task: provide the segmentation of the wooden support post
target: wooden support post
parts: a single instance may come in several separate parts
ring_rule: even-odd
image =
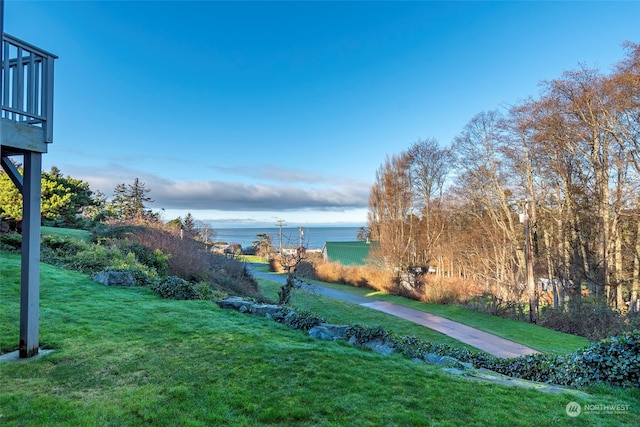
[[[19,358],[27,358],[37,355],[39,350],[39,299],[40,277],[40,233],[41,209],[40,205],[41,193],[41,176],[42,154],[37,152],[27,152],[24,156],[23,191],[22,254],[22,259],[20,321],[20,331]]]

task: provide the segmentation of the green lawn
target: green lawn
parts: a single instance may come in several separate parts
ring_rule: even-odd
[[[270,320],[220,309],[209,301],[165,301],[144,288],[107,288],[79,274],[43,264],[42,271],[40,336],[42,346],[56,350],[40,359],[0,365],[0,426],[42,425],[75,425],[246,426],[266,425],[310,426],[635,426],[640,415],[640,394],[638,390],[618,390],[606,387],[590,388],[588,398],[482,383],[453,376],[433,366],[415,363],[400,356],[385,356],[351,347],[347,343],[318,341]],[[19,256],[0,251],[0,353],[16,349],[19,332]],[[566,415],[565,406],[574,399],[583,405],[628,404],[628,410],[614,414],[591,411],[572,419]],[[350,306],[337,305],[329,310],[335,318],[360,317]],[[310,302],[312,294],[294,296]],[[328,306],[332,302],[325,300],[315,304]]]
[[[41,229],[41,235],[50,235],[55,236],[70,237],[89,242],[91,238],[91,233],[85,230],[65,228],[52,227],[42,226]]]

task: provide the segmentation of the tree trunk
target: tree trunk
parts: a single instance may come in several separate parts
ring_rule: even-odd
[[[640,309],[637,302],[639,297],[640,283],[640,219],[638,219],[636,224],[635,247],[635,254],[633,264],[633,276],[631,288],[630,310],[634,311],[638,311]]]

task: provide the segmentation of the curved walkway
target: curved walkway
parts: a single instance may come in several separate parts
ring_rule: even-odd
[[[540,352],[523,345],[442,317],[393,303],[375,300],[315,284],[302,288],[314,293],[376,310],[413,322],[434,330],[493,355],[498,357],[509,358],[532,354]],[[252,264],[246,264],[254,276],[284,284],[287,278],[283,275],[272,273],[265,273],[252,268]]]

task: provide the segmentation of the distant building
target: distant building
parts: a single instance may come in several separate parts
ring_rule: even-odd
[[[345,266],[364,266],[369,255],[371,247],[376,244],[375,242],[363,241],[344,241],[340,242],[325,242],[322,251],[323,257],[325,261],[330,262],[339,263]]]

